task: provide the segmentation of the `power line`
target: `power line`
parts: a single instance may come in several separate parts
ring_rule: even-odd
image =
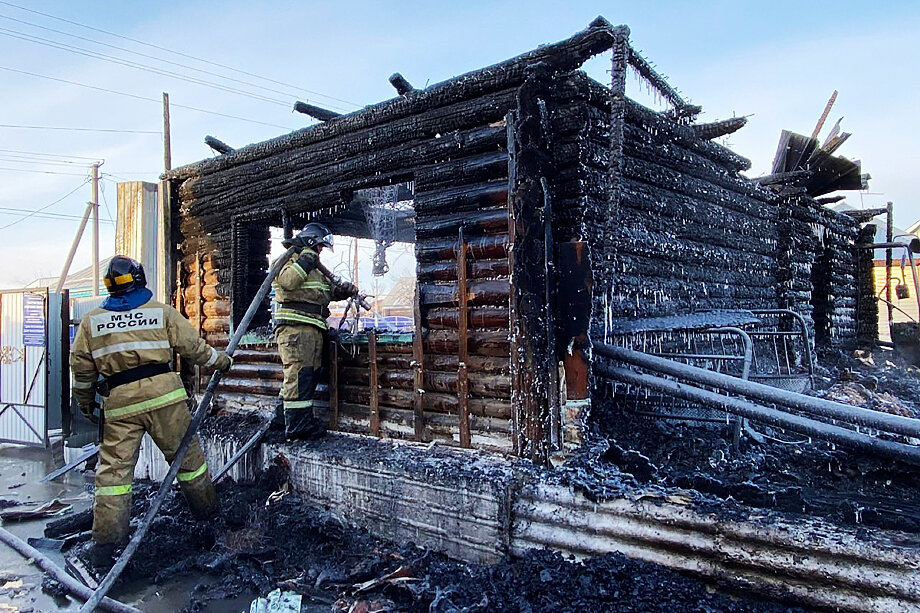
[[[0,215],[16,215],[26,217],[33,217],[37,219],[51,219],[74,220],[82,220],[82,216],[54,213],[38,212],[0,207]],[[112,218],[100,218],[100,221],[108,223],[116,223]]]
[[[22,155],[39,156],[57,158],[64,158],[79,159],[93,161],[98,161],[98,158],[94,157],[81,156],[77,156],[65,154],[55,154],[43,152],[26,151],[7,149],[0,149],[0,153],[18,154]]]
[[[105,185],[103,182],[100,187],[101,187],[101,193],[104,205],[105,205],[106,210],[109,217],[111,219],[112,215],[108,205],[107,200],[105,196]]]
[[[80,36],[75,34],[7,16],[0,14],[0,18],[43,30],[110,48],[178,67],[227,80],[233,82],[294,98],[298,98],[300,94],[266,87],[246,80],[238,79],[178,62],[176,62],[116,45],[114,45],[91,38]],[[330,105],[326,106],[347,112],[347,109]]]
[[[105,133],[126,133],[162,135],[162,131],[133,130],[113,129],[54,126],[21,125],[15,124],[0,124],[0,128],[17,129],[30,129],[41,130],[64,131],[96,132]]]
[[[161,106],[162,100],[158,98],[151,98],[129,93],[91,85],[23,70],[0,66],[0,70],[36,77],[103,92],[155,103]],[[171,103],[171,107],[182,108],[199,112],[243,121],[288,130],[292,130],[289,127],[260,121],[199,108],[175,103]]]
[[[44,38],[18,32],[4,28],[0,28],[0,35],[22,40],[68,52],[148,72],[239,95],[287,107],[289,102],[249,92],[217,83],[183,75],[170,71],[122,59],[109,55],[89,50]]]
[[[359,108],[363,106],[356,103],[324,94],[316,91],[303,88],[299,86],[269,78],[256,74],[171,49],[98,28],[12,3],[0,0],[0,4],[45,17],[89,30],[101,33],[148,47],[197,61],[206,64],[222,68],[233,72],[291,88],[314,95],[344,103]]]
[[[34,164],[56,166],[81,166],[88,167],[92,164],[86,161],[62,160],[51,158],[34,158],[26,156],[12,155],[6,155],[0,154],[0,161],[24,164]]]
[[[21,168],[5,167],[0,167],[0,170],[22,172],[26,172],[42,174],[60,175],[71,176],[85,176],[85,173],[73,173],[53,171],[46,171],[26,169]]]
[[[31,211],[21,219],[15,221],[0,228],[0,230],[6,229],[40,213],[64,200],[76,192],[82,187],[90,182],[92,178],[86,177],[84,181],[62,197],[47,205]]]

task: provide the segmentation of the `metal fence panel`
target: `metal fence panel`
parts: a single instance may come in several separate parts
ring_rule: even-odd
[[[0,295],[0,442],[11,442],[29,445],[45,446],[47,441],[46,431],[47,371],[47,334],[48,328],[47,291],[43,289],[6,292]],[[26,346],[26,336],[24,332],[24,303],[32,296],[42,296],[45,327],[44,343],[40,346]]]

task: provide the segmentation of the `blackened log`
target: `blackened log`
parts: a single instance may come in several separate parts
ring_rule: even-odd
[[[509,248],[507,235],[497,235],[495,236],[486,236],[468,240],[469,254],[471,258],[486,259],[507,258]],[[456,241],[449,239],[438,241],[429,241],[416,244],[416,257],[418,262],[432,262],[456,259]]]
[[[469,307],[468,324],[472,329],[502,329],[507,330],[509,325],[509,312],[507,307]],[[443,308],[433,308],[428,311],[427,322],[430,329],[459,329],[459,309]]]
[[[473,280],[478,279],[505,277],[509,275],[509,270],[507,258],[502,259],[472,260],[469,265],[468,278]],[[422,263],[417,266],[417,274],[419,281],[425,282],[438,281],[455,281],[457,277],[456,265],[451,261],[445,262]]]
[[[747,118],[743,116],[741,117],[734,117],[729,119],[700,124],[692,124],[691,128],[699,139],[710,140],[731,134],[743,127],[747,122]]]
[[[336,112],[313,105],[298,100],[294,105],[294,111],[305,114],[319,121],[327,121],[341,116],[341,114]]]
[[[185,179],[222,170],[238,164],[266,158],[277,153],[397,120],[428,110],[519,85],[526,77],[528,69],[534,64],[542,62],[557,72],[564,72],[578,68],[589,58],[608,49],[618,37],[628,37],[629,30],[625,26],[613,27],[602,18],[597,18],[583,31],[561,42],[544,46],[506,61],[429,87],[412,96],[399,97],[350,114],[337,121],[299,130],[287,135],[243,148],[230,157],[206,160],[170,171],[165,175],[171,179]]]
[[[509,340],[507,331],[473,331],[469,332],[468,347],[471,353],[484,356],[505,357],[509,356]],[[457,332],[453,330],[431,330],[424,341],[425,355],[431,354],[456,354],[459,346]]]
[[[635,69],[637,73],[651,85],[666,99],[677,109],[684,109],[688,105],[672,86],[669,85],[665,79],[654,70],[642,56],[630,47],[627,47],[628,51],[628,62]]]
[[[484,183],[494,179],[505,178],[507,174],[507,155],[506,151],[496,150],[459,158],[453,157],[446,160],[438,160],[431,164],[417,168],[414,174],[417,185],[424,186],[425,191],[433,192],[464,184],[475,184]],[[497,143],[497,147],[505,147],[503,139]]]
[[[492,375],[470,372],[468,376],[468,390],[472,398],[487,398],[506,400],[510,399],[510,377],[503,375]],[[430,392],[452,394],[458,394],[458,371],[453,372],[433,371],[426,373],[426,394]],[[414,384],[414,373],[410,370],[398,370],[386,369],[380,371],[379,380],[381,389],[398,389],[412,391]],[[342,369],[343,380],[347,380],[349,385],[363,385],[369,382],[369,372],[366,368],[356,367],[347,367]]]
[[[403,181],[420,161],[448,155],[458,156],[461,152],[477,153],[496,149],[504,139],[503,128],[483,127],[463,133],[447,135],[440,139],[429,139],[424,142],[403,142],[383,150],[373,150],[345,159],[331,155],[323,158],[304,158],[296,151],[283,158],[272,159],[267,168],[246,168],[217,177],[185,182],[180,190],[183,194],[185,212],[201,217],[202,226],[209,228],[223,222],[221,215],[230,206],[241,215],[257,211],[270,211],[277,202],[277,209],[284,208],[293,214],[320,209],[324,200],[313,200],[325,195],[325,202],[341,205],[341,193],[380,183],[390,176],[397,182]],[[472,207],[489,201],[481,199],[471,201]],[[423,208],[422,194],[417,194],[417,205]],[[498,195],[496,203],[503,202],[503,196]],[[457,201],[464,201],[464,196],[460,194]],[[324,160],[319,164],[315,163],[316,159]],[[217,214],[217,219],[207,217]]]
[[[548,346],[546,331],[550,305],[546,304],[547,248],[543,215],[546,193],[541,177],[556,175],[547,130],[550,112],[546,106],[553,86],[549,74],[540,67],[536,66],[519,91],[515,118],[510,128],[509,147],[515,167],[509,174],[509,215],[513,258],[511,262],[511,299],[510,330],[513,343],[512,402],[518,433],[520,454],[539,464],[547,462],[551,452],[550,420],[553,373],[548,370],[554,348]]]
[[[221,154],[226,154],[231,153],[236,150],[213,136],[207,135],[204,140],[205,144],[214,150]]]
[[[470,409],[471,415],[506,418],[510,415],[510,408],[507,400],[488,398],[470,398]],[[459,400],[455,394],[431,392],[426,400],[426,416],[432,413],[451,413],[456,427],[456,417],[459,407]],[[389,387],[385,387],[379,390],[379,405],[404,409],[411,412],[415,394],[410,390]],[[339,390],[343,403],[355,403],[367,405],[370,401],[370,397],[368,387],[360,385],[342,385]]]
[[[485,207],[493,207],[503,204],[507,201],[507,180],[498,180],[476,185],[456,186],[442,191],[434,192],[421,191],[416,194],[415,207],[417,212],[434,211],[475,211]]]
[[[702,153],[711,159],[739,171],[749,170],[751,166],[750,160],[736,154],[728,149],[710,141],[703,141],[687,126],[680,125],[663,117],[659,114],[631,100],[625,99],[626,117],[631,123],[644,126],[676,140],[680,143],[690,147],[695,147]]]
[[[501,206],[500,208],[459,212],[453,207],[445,207],[446,214],[420,216],[416,223],[416,238],[420,240],[451,235],[456,233],[458,229],[462,229],[469,235],[507,233],[508,223],[508,215],[506,206]]]
[[[499,306],[507,304],[509,293],[509,281],[501,279],[486,279],[473,281],[468,284],[469,291],[468,302],[472,305],[490,305]],[[441,305],[457,305],[459,301],[458,289],[455,284],[444,285],[420,284],[420,293],[422,304],[426,307]]]
[[[400,96],[404,96],[410,92],[414,91],[416,89],[398,72],[391,75],[388,80],[397,91]]]
[[[509,371],[509,362],[507,354],[503,357],[485,356],[472,354],[468,356],[470,370],[475,373],[482,374],[499,374],[507,376]],[[438,371],[456,373],[458,366],[458,359],[456,354],[427,354],[423,356],[425,372]],[[386,354],[378,351],[378,364],[381,369],[408,370],[413,369],[413,354]],[[359,366],[366,369],[370,366],[365,352],[354,357],[348,356],[343,356],[343,366]],[[379,350],[383,345],[378,345]]]

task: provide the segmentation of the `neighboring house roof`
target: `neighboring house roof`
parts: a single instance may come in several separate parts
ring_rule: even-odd
[[[67,275],[64,288],[70,290],[72,298],[83,296],[88,296],[92,294],[92,285],[93,267],[90,266]],[[45,277],[36,279],[27,285],[27,287],[48,287],[55,288],[60,278],[56,276],[54,277]],[[100,291],[104,293],[105,290],[102,281],[102,277],[112,257],[108,257],[99,261],[100,279]]]

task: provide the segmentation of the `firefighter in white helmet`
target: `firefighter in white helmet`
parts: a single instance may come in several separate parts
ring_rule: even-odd
[[[104,279],[109,295],[100,307],[91,311],[82,319],[70,356],[74,393],[82,413],[95,420],[97,390],[104,399],[100,418],[104,423],[96,474],[93,519],[94,560],[100,565],[110,561],[116,547],[127,540],[130,520],[132,481],[142,436],[147,432],[168,460],[172,461],[191,420],[185,389],[179,376],[169,367],[174,351],[193,364],[225,371],[231,367],[232,359],[225,353],[209,346],[179,312],[167,305],[153,300],[141,264],[129,258],[116,255],[109,264]],[[199,518],[207,518],[217,508],[217,497],[197,436],[186,455],[177,478],[193,514]]]

